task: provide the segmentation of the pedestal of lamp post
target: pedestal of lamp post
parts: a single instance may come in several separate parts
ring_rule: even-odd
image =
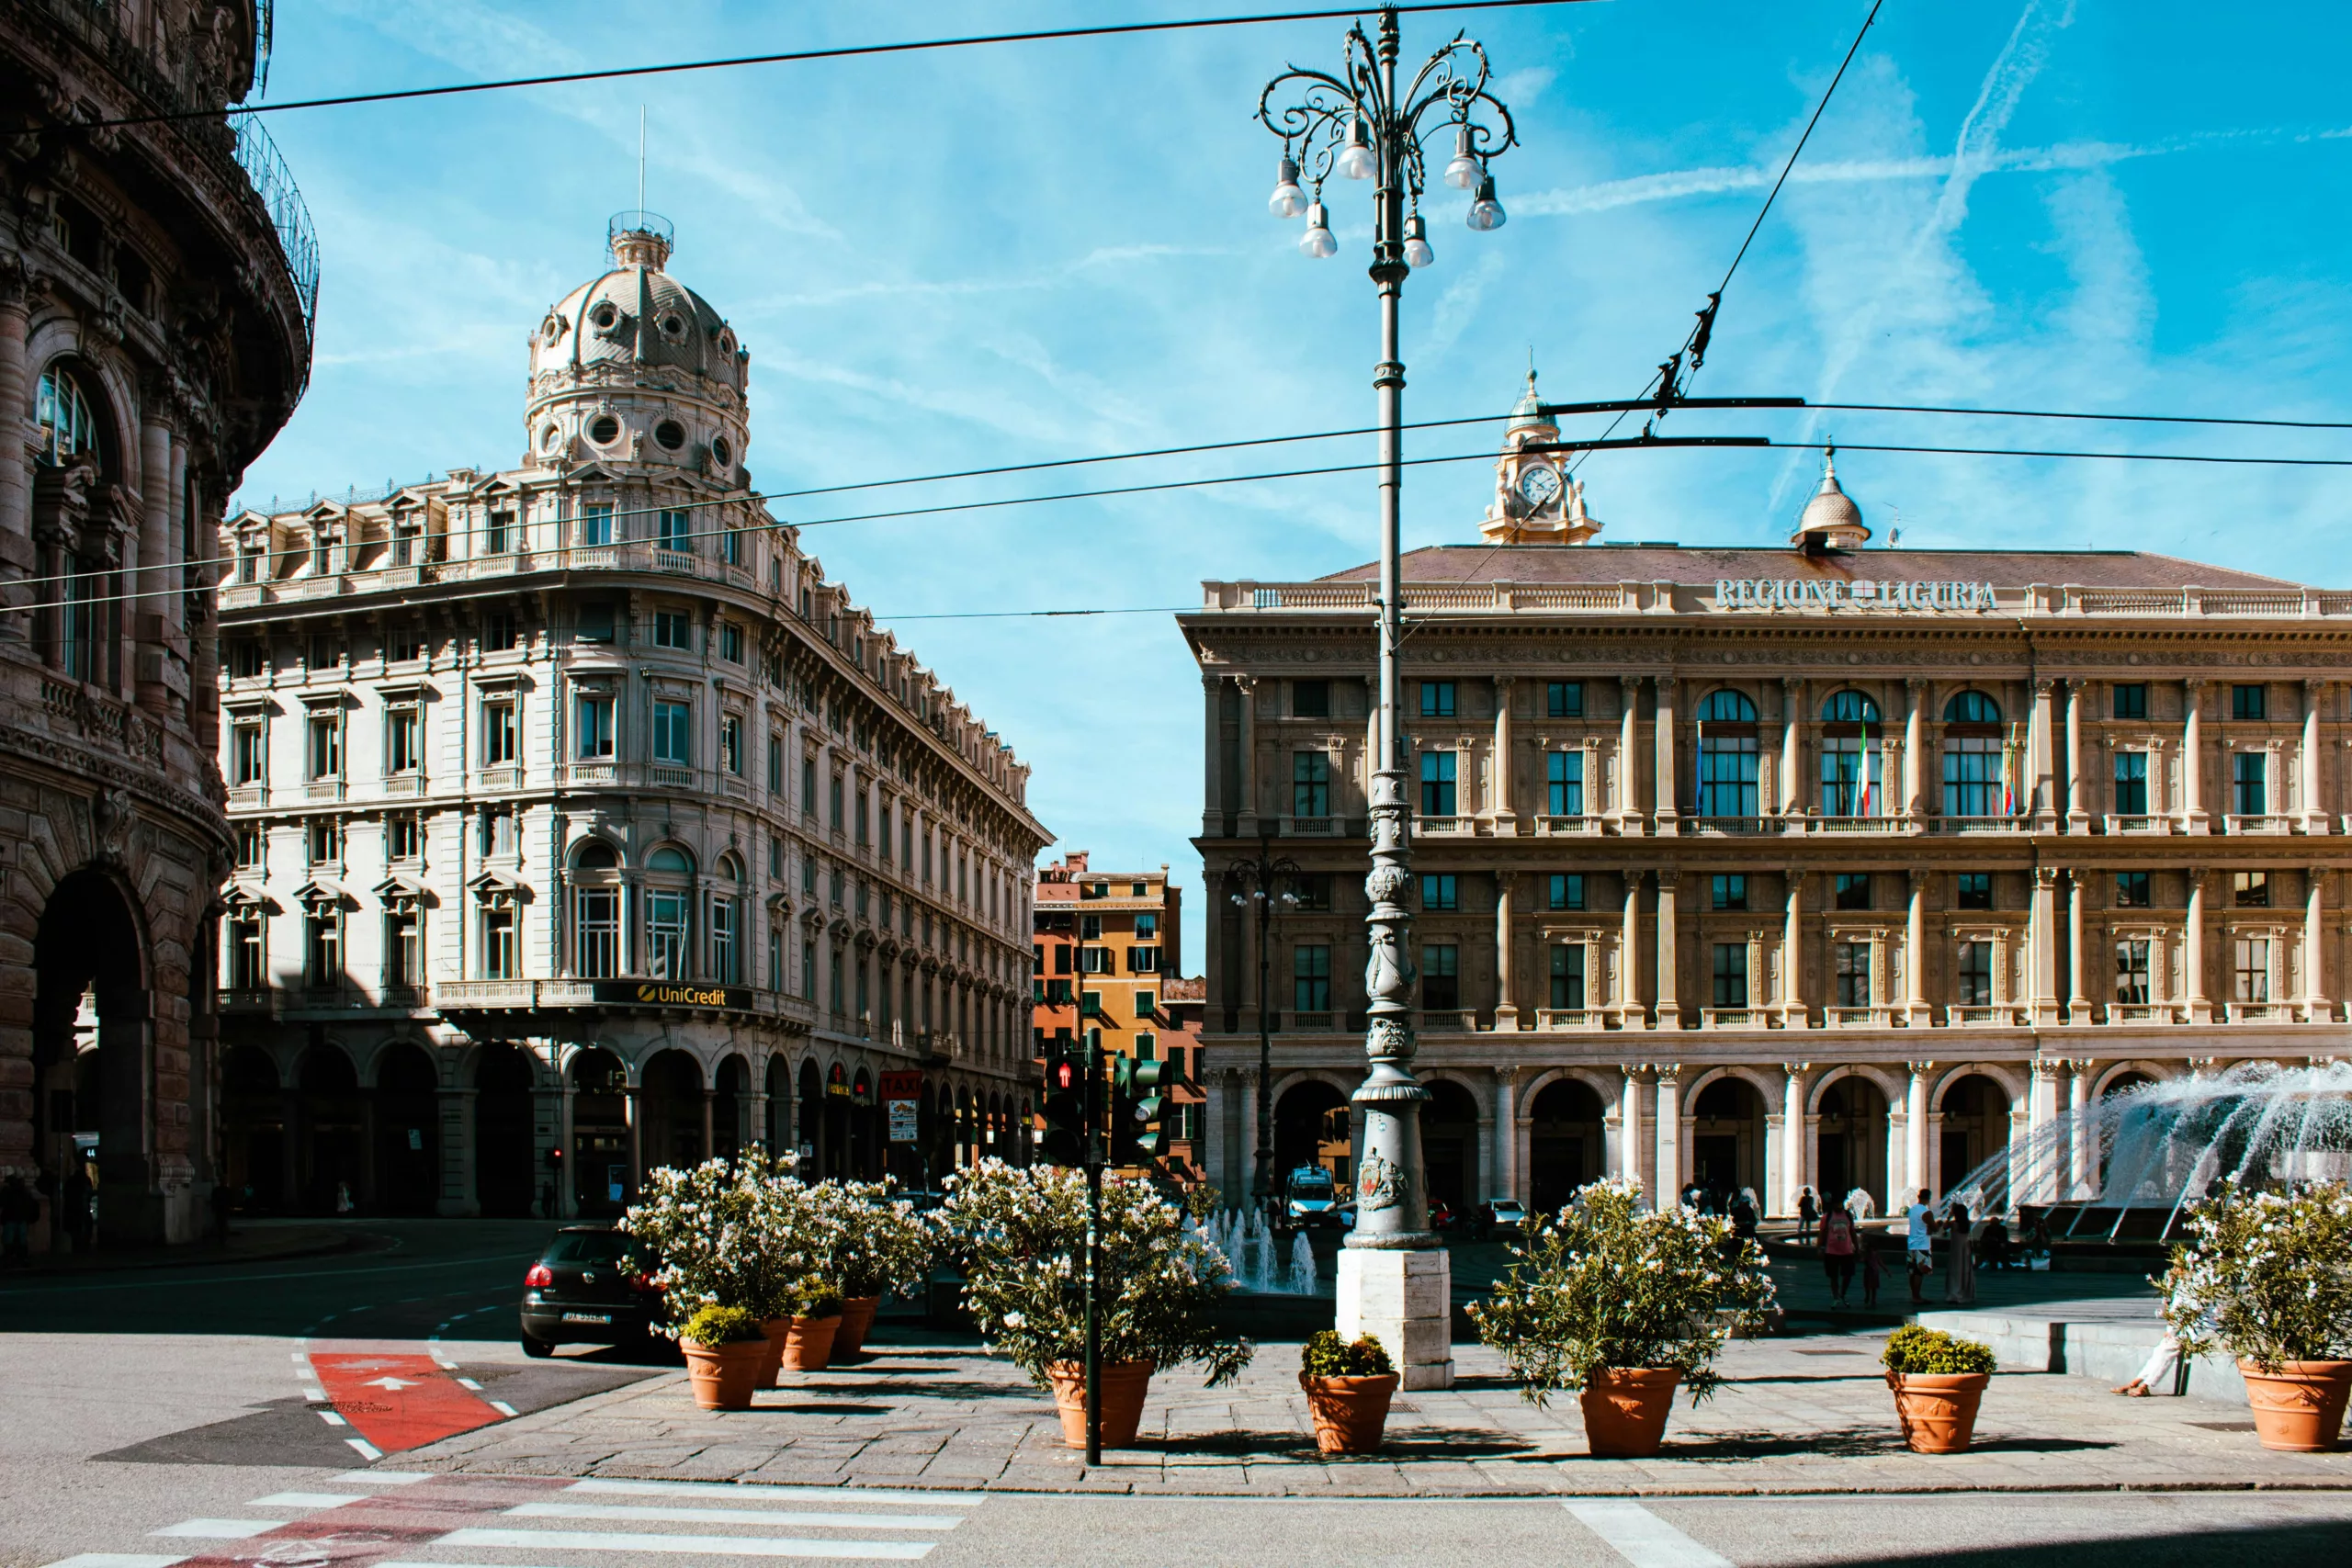
[[[1388,1350],[1406,1390],[1446,1389],[1452,1385],[1450,1253],[1444,1249],[1342,1248],[1337,1258],[1336,1328],[1343,1341],[1372,1334]]]

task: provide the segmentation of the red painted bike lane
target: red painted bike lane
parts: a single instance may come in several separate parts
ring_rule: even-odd
[[[503,1420],[506,1415],[458,1381],[457,1374],[440,1366],[430,1354],[360,1349],[312,1349],[308,1358],[330,1405],[377,1450],[388,1454],[413,1449]]]
[[[322,1510],[243,1540],[209,1543],[202,1552],[182,1558],[174,1568],[371,1568],[371,1564],[413,1557],[450,1532],[482,1524],[485,1518],[571,1484],[559,1478],[443,1476]]]

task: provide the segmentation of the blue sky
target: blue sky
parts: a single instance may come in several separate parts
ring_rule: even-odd
[[[314,380],[292,423],[248,473],[243,502],[521,460],[525,338],[550,302],[600,268],[606,216],[635,204],[639,106],[651,127],[646,203],[676,223],[675,271],[732,321],[752,353],[752,475],[769,490],[1367,423],[1375,345],[1366,186],[1334,188],[1341,255],[1310,262],[1264,208],[1278,147],[1249,116],[1282,63],[1333,64],[1344,26],[1320,21],[771,67],[271,117],[321,232],[323,276]],[[2340,74],[2352,14],[2295,2],[2215,17],[2210,6],[1889,2],[1726,299],[1701,393],[2344,420],[2352,97]],[[1496,165],[1509,224],[1473,235],[1451,190],[1431,208],[1436,262],[1407,286],[1408,418],[1500,413],[1533,353],[1551,398],[1631,396],[1683,335],[1868,7],[1865,0],[1621,0],[1404,21],[1408,59],[1463,27],[1487,43],[1526,143]],[[1352,475],[809,529],[808,545],[1035,767],[1031,804],[1065,845],[1113,868],[1166,863],[1197,890],[1201,727],[1197,672],[1165,615],[1050,621],[911,619],[971,609],[1186,604],[1203,578],[1305,578],[1359,563],[1373,548],[1373,480]],[[1251,9],[1228,2],[661,6],[322,0],[279,7],[270,99],[768,50]],[[2335,472],[1854,454],[1839,468],[1874,523],[1900,513],[1906,546],[2129,545],[2339,586]],[[1606,537],[1781,543],[1816,469],[1805,453],[1597,457],[1584,470]],[[1843,440],[2335,455],[2327,434],[1840,416],[1825,428]],[[1371,456],[1351,442],[782,503],[788,520]],[[1410,471],[1407,545],[1472,539],[1492,478],[1479,462]],[[1408,435],[1408,456],[1490,450],[1500,425]],[[1799,436],[1811,415],[1681,426]],[[1202,964],[1195,890],[1185,960]]]

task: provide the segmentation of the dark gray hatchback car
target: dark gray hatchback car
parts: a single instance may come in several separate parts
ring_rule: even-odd
[[[662,1307],[662,1296],[648,1279],[655,1266],[640,1242],[603,1226],[574,1226],[558,1230],[526,1274],[521,1311],[521,1346],[527,1355],[544,1358],[563,1343],[636,1344],[649,1337]]]

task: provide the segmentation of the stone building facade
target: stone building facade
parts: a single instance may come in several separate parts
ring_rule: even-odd
[[[670,229],[651,214],[623,214],[610,229],[611,266],[551,307],[531,333],[521,465],[226,522],[220,726],[233,843],[223,940],[223,1141],[230,1177],[259,1209],[575,1215],[613,1212],[648,1169],[766,1144],[817,1175],[893,1173],[918,1186],[986,1148],[1020,1149],[1030,1092],[1026,978],[1031,863],[1049,837],[1024,805],[1028,769],[765,511],[747,468],[749,353],[714,308],[669,273]],[[921,1100],[916,1141],[889,1143],[882,1075],[895,1098]]]
[[[1887,1203],[1917,1186],[1940,1192],[2064,1109],[2131,1084],[2256,1058],[2296,1062],[2344,1053],[2352,849],[2352,595],[2143,552],[1880,549],[1830,468],[1787,548],[1600,543],[1580,488],[1563,483],[1532,388],[1507,439],[1483,542],[1407,555],[1406,763],[1412,780],[1424,1133],[1432,1193],[1460,1205],[1503,1193],[1548,1208],[1603,1172],[1634,1176],[1654,1192],[1752,1188],[1780,1214],[1804,1187]],[[1304,907],[1274,925],[1277,1160],[1348,1161],[1344,1101],[1363,1075],[1364,803],[1374,567],[1304,583],[1207,582],[1203,609],[1180,616],[1205,683],[1204,859],[1210,872],[1207,1165],[1228,1191],[1246,1180],[1256,1116],[1253,931],[1215,887],[1216,872],[1265,835],[1303,865]],[[2041,1199],[2082,1196],[2098,1178],[2079,1157]]]
[[[217,708],[209,588],[216,525],[244,468],[288,420],[308,379],[317,279],[314,243],[300,196],[260,127],[226,112],[255,85],[266,64],[266,27],[252,0],[126,0],[107,6],[23,0],[0,8],[0,96],[12,123],[0,150],[0,1168],[44,1189],[36,1247],[93,1238],[59,1201],[96,1166],[95,1239],[103,1245],[192,1239],[213,1180],[214,914],[229,842],[213,750]]]

